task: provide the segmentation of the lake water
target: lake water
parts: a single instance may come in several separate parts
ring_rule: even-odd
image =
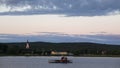
[[[49,60],[60,59],[60,57],[28,57],[30,56],[26,57],[23,56],[19,57],[15,57],[10,56],[6,57],[0,57],[0,68],[120,68],[120,58],[115,57],[111,58],[113,57],[69,57],[67,58],[73,61],[73,63],[63,64],[65,63],[48,63]]]

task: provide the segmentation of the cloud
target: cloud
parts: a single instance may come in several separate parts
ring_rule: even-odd
[[[120,10],[114,10],[116,11],[109,12],[108,15],[119,15],[120,14]]]
[[[41,14],[62,14],[68,16],[92,16],[103,15],[107,15],[111,14],[110,15],[115,13],[116,14],[120,14],[119,11],[120,13],[120,0],[0,0],[0,15],[26,15]]]
[[[24,35],[10,34],[0,34],[0,42],[25,42],[27,39],[31,42],[41,41],[48,42],[59,42],[57,43],[62,42],[90,42],[95,43],[110,44],[119,44],[120,46],[120,35],[105,34],[101,33],[103,34],[88,35],[72,35],[59,33],[54,32],[56,33],[52,32],[53,33],[46,32],[41,33],[43,34],[39,33],[35,35],[30,34],[32,35],[28,34],[30,35]]]

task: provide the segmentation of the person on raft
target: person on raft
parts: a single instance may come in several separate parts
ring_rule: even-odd
[[[63,57],[65,56],[61,57],[61,62],[67,62],[67,57]]]

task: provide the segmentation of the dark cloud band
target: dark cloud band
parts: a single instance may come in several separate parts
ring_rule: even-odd
[[[0,42],[24,42],[28,39],[32,42],[40,41],[49,42],[90,42],[95,43],[110,44],[119,44],[120,46],[120,35],[107,34],[103,34],[89,35],[71,35],[59,33],[53,33],[55,32],[51,33],[47,32],[46,33],[42,33],[41,35],[41,33],[36,35],[24,35],[10,34],[0,34]]]
[[[92,16],[103,15],[107,15],[109,13],[117,11],[119,12],[120,10],[120,0],[0,0],[0,15],[26,15],[41,14],[63,14],[67,16]]]

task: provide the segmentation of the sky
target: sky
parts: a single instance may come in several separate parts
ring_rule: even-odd
[[[113,44],[120,44],[120,3],[119,5],[120,1],[118,0],[0,0],[0,42],[22,42],[27,40],[27,39],[31,41],[36,41],[55,42],[92,42],[96,43]]]

